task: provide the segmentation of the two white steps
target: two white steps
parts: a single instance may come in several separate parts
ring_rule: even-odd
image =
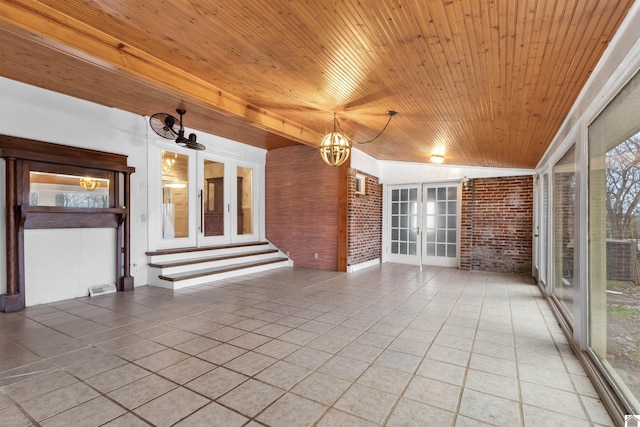
[[[291,260],[267,242],[255,242],[249,243],[201,248],[184,248],[146,252],[149,258],[148,269],[148,284],[170,289],[179,289],[211,282],[232,277],[294,265]]]

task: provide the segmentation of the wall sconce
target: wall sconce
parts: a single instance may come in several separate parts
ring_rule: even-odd
[[[440,164],[444,162],[444,155],[433,153],[430,158],[431,162],[433,163]]]
[[[98,179],[87,177],[83,178],[81,178],[79,184],[84,190],[89,191],[93,191],[100,187],[100,182]]]
[[[461,181],[464,188],[466,191],[469,188],[470,184],[470,179],[468,177],[464,176]]]

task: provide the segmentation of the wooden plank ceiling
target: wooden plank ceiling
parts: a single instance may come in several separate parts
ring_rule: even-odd
[[[388,110],[399,111],[383,135],[374,142],[356,147],[380,160],[427,162],[432,151],[444,152],[447,164],[499,167],[533,168],[537,164],[634,0],[298,0],[180,0],[9,0],[0,2],[0,76],[144,115],[187,108],[186,126],[269,149],[300,143],[315,146],[332,126],[334,111],[343,129],[356,141],[371,140],[386,123]]]

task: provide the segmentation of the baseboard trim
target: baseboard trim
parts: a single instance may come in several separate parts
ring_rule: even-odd
[[[376,259],[357,264],[348,266],[347,268],[347,272],[350,273],[354,272],[380,264],[381,262],[379,258]]]

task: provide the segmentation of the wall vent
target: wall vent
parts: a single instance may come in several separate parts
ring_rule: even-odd
[[[89,288],[89,294],[91,297],[110,293],[114,293],[116,292],[116,288],[114,284],[106,284],[104,285],[100,285],[94,286]]]

